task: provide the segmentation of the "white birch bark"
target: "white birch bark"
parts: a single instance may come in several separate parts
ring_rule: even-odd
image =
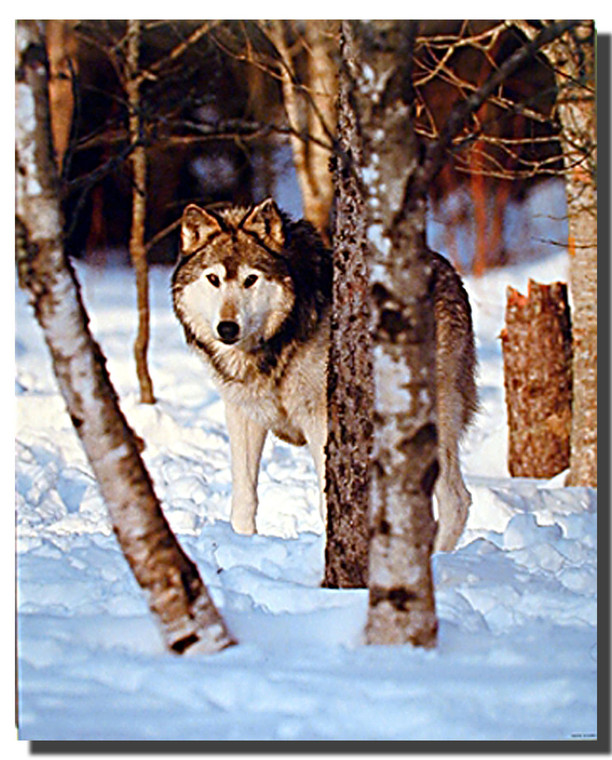
[[[595,42],[593,21],[585,21],[552,44],[547,51],[555,70],[559,94],[557,108],[562,127],[561,136],[566,171],[565,175],[569,233],[568,246],[570,257],[570,286],[573,302],[572,323],[573,345],[573,387],[569,485],[597,487],[597,183],[597,146],[595,92]]]
[[[57,192],[57,176],[51,149],[45,49],[41,22],[30,21],[17,23],[16,52],[16,224],[18,235],[18,264],[21,282],[29,291],[36,316],[42,328],[51,356],[55,373],[71,419],[84,447],[109,511],[115,533],[134,574],[147,595],[150,608],[158,620],[165,643],[170,650],[180,653],[187,650],[215,652],[231,644],[232,640],[195,567],[179,546],[162,512],[149,476],[139,455],[135,437],[120,410],[118,400],[106,370],[104,356],[90,333],[76,278],[62,248],[62,222]]]
[[[363,157],[360,172],[366,196],[370,258],[371,330],[373,335],[374,431],[370,492],[369,607],[366,637],[369,644],[411,644],[429,647],[436,644],[437,626],[430,560],[435,532],[431,498],[438,470],[435,413],[435,342],[433,296],[425,242],[425,196],[410,195],[410,187],[419,168],[418,145],[413,126],[411,67],[414,26],[405,22],[350,22],[343,25],[351,72],[354,83],[353,100],[361,130]]]

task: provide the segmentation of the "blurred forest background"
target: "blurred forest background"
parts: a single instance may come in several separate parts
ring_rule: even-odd
[[[290,215],[308,218],[331,248],[346,233],[358,239],[357,230],[339,229],[333,217],[343,195],[338,178],[354,170],[347,154],[362,142],[364,155],[354,159],[359,177],[355,196],[374,198],[365,245],[375,249],[382,207],[392,208],[395,221],[414,203],[427,205],[427,245],[445,254],[460,272],[479,276],[489,268],[531,259],[560,246],[569,251],[571,321],[564,288],[548,307],[553,323],[561,313],[568,315],[553,340],[527,316],[520,316],[530,351],[519,349],[518,334],[503,332],[505,351],[525,358],[522,377],[506,378],[508,406],[513,405],[512,390],[523,388],[525,415],[534,416],[534,397],[550,397],[538,423],[540,440],[561,436],[564,462],[572,448],[571,484],[596,485],[597,395],[597,244],[596,35],[594,21],[438,21],[394,22],[411,46],[386,49],[387,71],[380,76],[372,69],[376,47],[357,63],[342,53],[343,30],[356,23],[365,42],[377,24],[320,20],[178,21],[59,21],[45,21],[45,41],[49,63],[50,122],[64,221],[63,249],[96,265],[132,262],[135,274],[139,323],[134,350],[143,403],[155,402],[146,356],[149,337],[148,265],[175,261],[182,210],[190,203],[211,207],[229,203],[249,205],[272,195]],[[353,93],[363,93],[367,106],[350,118],[337,113],[339,84],[352,67],[356,72]],[[397,150],[391,162],[416,175],[397,188],[380,186],[381,144]],[[385,111],[393,75],[406,82],[390,122],[376,121]],[[552,367],[562,356],[562,382],[548,368],[531,388],[532,367]],[[361,121],[348,151],[342,148],[347,119]],[[410,120],[394,139],[392,121],[402,121],[398,108],[410,111]],[[509,293],[508,308],[524,308],[531,298]],[[533,420],[517,426],[532,436]],[[517,450],[530,451],[522,437]],[[543,360],[546,345],[551,348],[550,360]]]
[[[329,241],[333,195],[330,160],[334,154],[340,25],[333,21],[142,21],[135,29],[126,21],[52,21],[47,36],[51,66],[52,113],[65,115],[65,124],[54,125],[54,140],[62,165],[61,188],[69,253],[96,263],[129,260],[128,245],[132,232],[132,198],[135,191],[145,203],[143,243],[149,263],[173,263],[178,247],[177,223],[186,204],[252,203],[272,194],[291,215],[308,217]],[[564,244],[565,219],[560,219],[560,240],[540,241],[530,226],[530,213],[521,214],[521,204],[530,202],[542,182],[560,175],[564,169],[555,104],[557,91],[553,69],[541,53],[517,69],[475,113],[468,127],[454,143],[448,159],[429,190],[430,245],[445,253],[462,272],[482,273],[484,269],[534,255],[550,244]],[[414,80],[417,97],[417,129],[425,144],[436,139],[456,104],[474,93],[527,38],[518,26],[500,21],[420,21],[415,56]],[[141,150],[145,186],[135,188],[134,159]],[[565,187],[559,180],[557,194],[563,208]]]

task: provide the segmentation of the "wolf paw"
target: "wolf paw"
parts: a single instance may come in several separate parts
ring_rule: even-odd
[[[450,552],[454,550],[459,539],[462,533],[463,527],[462,525],[454,526],[451,528],[445,528],[438,523],[437,530],[434,542],[433,549],[434,553],[439,552]]]
[[[251,518],[237,517],[231,517],[230,521],[233,531],[242,535],[252,535],[256,533],[256,529],[255,520]]]

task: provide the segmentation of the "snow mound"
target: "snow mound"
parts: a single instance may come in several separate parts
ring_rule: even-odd
[[[103,272],[78,266],[93,329],[108,358],[108,366],[130,424],[146,442],[144,457],[171,525],[195,562],[239,645],[212,657],[167,655],[143,597],[114,539],[106,511],[51,374],[46,350],[22,292],[17,291],[16,464],[20,739],[309,740],[426,740],[595,738],[596,732],[596,491],[563,487],[562,476],[547,482],[509,478],[505,468],[506,436],[499,340],[505,285],[521,285],[525,269],[505,270],[467,284],[474,308],[480,366],[481,412],[464,442],[463,461],[474,504],[458,550],[433,557],[440,630],[439,647],[427,652],[405,647],[364,647],[361,639],[367,611],[367,592],[320,589],[324,558],[323,526],[318,515],[316,477],[307,452],[270,438],[263,454],[257,536],[236,536],[228,524],[231,484],[228,441],[221,403],[199,360],[188,351],[170,309],[168,270],[153,270],[151,366],[158,402],[154,407],[139,405],[130,350],[136,327],[131,273],[118,269]],[[563,279],[564,259],[559,255],[540,263],[536,278]]]

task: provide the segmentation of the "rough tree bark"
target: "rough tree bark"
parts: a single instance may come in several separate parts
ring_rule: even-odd
[[[153,386],[148,367],[147,357],[150,329],[149,291],[147,253],[145,244],[147,159],[145,146],[142,142],[142,125],[140,87],[143,79],[139,64],[141,35],[140,30],[140,21],[131,20],[127,22],[127,53],[125,63],[125,84],[129,108],[129,138],[133,149],[130,155],[130,162],[132,173],[132,217],[129,250],[135,273],[137,297],[138,328],[134,346],[134,353],[142,403],[155,403]]]
[[[570,287],[572,299],[573,363],[573,397],[569,485],[597,487],[597,158],[595,60],[595,29],[593,20],[581,21],[542,49],[552,65],[557,85],[557,111],[561,127],[559,137],[564,157],[568,223],[568,248],[570,256]],[[532,39],[537,31],[527,21],[517,25]]]
[[[362,189],[358,181],[357,170],[362,164],[361,141],[356,116],[350,101],[352,89],[351,72],[356,66],[343,36],[341,42],[343,64],[340,72],[338,115],[338,143],[339,155],[334,166],[334,183],[336,190],[333,227],[333,307],[328,375],[328,437],[326,455],[327,538],[324,586],[346,588],[367,586],[369,529],[368,514],[370,479],[369,469],[372,444],[371,410],[373,406],[373,393],[369,295],[369,277],[366,209]]]
[[[506,402],[508,414],[509,442],[508,464],[510,475],[516,477],[550,478],[569,467],[572,389],[572,336],[566,286],[562,283],[543,285],[530,280],[527,297],[508,287],[506,317],[506,326],[502,333]]]
[[[106,369],[103,354],[91,335],[76,278],[63,250],[61,215],[57,193],[57,171],[53,162],[50,138],[46,56],[41,21],[17,23],[16,68],[16,219],[20,281],[27,289],[50,351],[54,370],[70,416],[83,445],[108,508],[116,536],[136,578],[147,594],[150,608],[158,620],[166,646],[174,652],[192,651],[217,652],[233,642],[194,565],[178,544],[162,512],[149,476],[139,455],[135,437],[123,415]]]

